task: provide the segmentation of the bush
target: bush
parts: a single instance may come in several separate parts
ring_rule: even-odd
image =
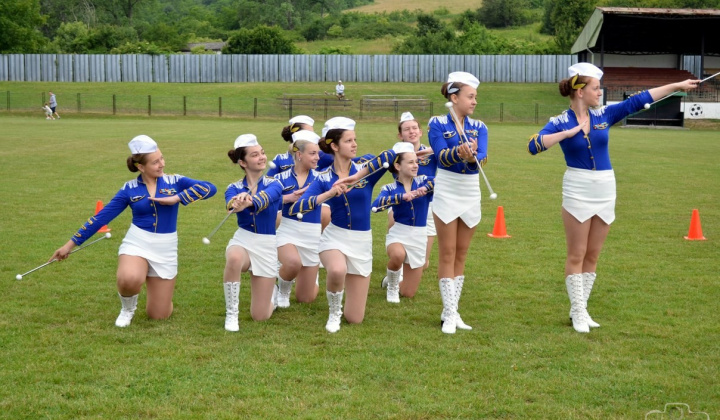
[[[175,52],[165,48],[161,47],[152,43],[145,41],[140,41],[132,43],[126,43],[118,47],[112,49],[111,52],[113,54],[143,54],[156,55],[169,54]]]
[[[223,53],[232,54],[294,54],[300,52],[290,40],[286,38],[279,28],[261,25],[252,29],[241,29],[229,38],[226,45],[223,49]]]
[[[324,47],[319,50],[319,54],[324,55],[347,55],[351,54],[351,48],[347,46],[336,46],[334,47]]]

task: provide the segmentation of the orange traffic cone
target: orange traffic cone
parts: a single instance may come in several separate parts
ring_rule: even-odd
[[[95,214],[97,215],[103,208],[103,202],[100,200],[98,200],[96,204],[96,209]],[[106,233],[111,231],[111,229],[106,225],[102,227],[101,228],[98,232],[101,233]]]
[[[687,240],[705,240],[707,239],[703,236],[700,219],[698,209],[693,209],[692,213],[688,236],[683,237]]]
[[[510,238],[511,236],[507,234],[506,230],[506,226],[504,216],[504,210],[502,206],[499,206],[497,212],[494,228],[492,233],[488,233],[488,236],[495,238]]]

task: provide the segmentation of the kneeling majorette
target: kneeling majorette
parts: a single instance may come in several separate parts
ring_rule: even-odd
[[[223,275],[226,310],[225,330],[230,331],[239,331],[238,315],[240,280],[242,272],[251,271],[251,292],[250,313],[252,318],[257,321],[265,320],[270,318],[276,306],[276,290],[275,279],[277,274],[276,215],[282,192],[282,185],[278,180],[263,174],[268,159],[254,134],[243,134],[235,140],[233,149],[228,152],[231,161],[239,166],[246,174],[242,179],[229,185],[225,192],[226,210],[237,213],[238,228],[226,247],[226,263]]]
[[[383,186],[380,193],[373,203],[373,212],[392,208],[395,223],[389,230],[386,239],[386,251],[389,258],[387,266],[387,302],[400,303],[400,294],[406,296],[400,286],[400,268],[404,271],[404,285],[410,285],[413,296],[419,284],[426,263],[427,235],[427,219],[434,178],[418,174],[418,158],[412,143],[398,142],[393,147],[396,157],[389,169],[397,177],[394,182]]]

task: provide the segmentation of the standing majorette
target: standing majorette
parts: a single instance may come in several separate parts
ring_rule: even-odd
[[[458,306],[465,279],[464,271],[467,254],[474,232],[481,218],[479,175],[479,162],[484,165],[487,161],[488,131],[484,123],[470,118],[477,104],[477,88],[480,82],[474,75],[464,72],[449,73],[448,80],[441,88],[441,93],[450,103],[469,141],[463,142],[451,112],[443,116],[433,116],[429,122],[428,134],[431,147],[437,160],[438,169],[435,181],[433,208],[438,239],[439,255],[438,272],[439,284],[443,305],[443,310],[441,315],[442,331],[450,334],[455,333],[457,328],[468,330],[472,328],[463,322],[458,312]]]
[[[326,122],[320,142],[320,149],[335,156],[334,164],[324,172],[319,173],[302,196],[290,209],[289,214],[313,212],[325,201],[331,207],[331,222],[323,231],[319,246],[320,259],[327,272],[326,291],[329,308],[329,315],[325,330],[332,333],[339,331],[342,314],[342,297],[347,290],[347,296],[344,317],[350,323],[361,323],[364,318],[372,265],[372,235],[370,218],[373,187],[384,174],[386,169],[395,158],[393,150],[386,151],[362,164],[352,162],[357,153],[355,121],[344,117],[335,117]]]
[[[402,292],[400,285],[400,268],[404,270],[404,284],[410,284],[413,296],[419,285],[426,262],[427,240],[427,216],[433,188],[433,176],[418,175],[418,159],[413,144],[406,142],[398,142],[393,147],[396,157],[389,169],[397,179],[393,182],[383,186],[380,193],[373,203],[373,212],[392,208],[395,222],[388,232],[385,245],[389,260],[387,266],[387,289],[386,298],[388,302],[399,303]]]
[[[138,135],[127,144],[132,154],[126,160],[127,168],[134,173],[141,172],[137,178],[127,182],[101,211],[90,218],[64,246],[55,251],[51,259],[64,260],[75,246],[80,246],[103,226],[108,224],[129,206],[132,212],[132,221],[118,252],[117,287],[121,302],[121,311],[115,322],[116,327],[129,327],[135,313],[139,294],[144,283],[147,290],[146,313],[150,319],[166,319],[174,312],[172,300],[178,268],[178,250],[177,221],[179,204],[185,205],[212,197],[217,191],[214,185],[206,181],[195,180],[179,175],[164,174],[165,160],[155,141],[147,135]]]
[[[230,331],[239,331],[238,315],[240,282],[241,272],[251,271],[251,292],[250,313],[253,320],[260,321],[270,318],[276,306],[276,290],[275,279],[277,274],[276,217],[278,206],[282,193],[282,186],[277,179],[262,174],[267,164],[267,158],[255,135],[251,134],[242,134],[235,140],[233,149],[228,152],[229,158],[245,172],[245,176],[240,180],[229,185],[225,192],[226,209],[237,213],[238,228],[226,248],[226,263],[223,276],[226,311],[225,330]]]
[[[289,214],[290,207],[298,200],[317,176],[316,168],[319,160],[319,136],[312,131],[302,130],[293,134],[293,143],[290,150],[295,164],[285,171],[274,176],[283,186],[282,217],[277,233],[278,258],[281,265],[278,274],[278,307],[285,308],[290,306],[290,296],[293,284],[297,280],[296,299],[300,302],[306,303],[314,301],[318,293],[318,272],[320,261],[318,251],[321,232],[321,214],[320,208],[304,214],[302,220]]]
[[[587,304],[596,276],[597,262],[611,223],[615,220],[616,185],[614,173],[609,158],[609,128],[629,115],[642,109],[648,104],[675,91],[693,89],[699,84],[699,80],[687,80],[640,92],[617,104],[599,107],[602,93],[599,82],[604,73],[591,63],[578,63],[568,69],[569,77],[559,82],[560,95],[570,98],[570,108],[559,115],[551,118],[540,132],[530,137],[528,148],[530,154],[535,155],[559,143],[565,158],[567,169],[563,178],[562,196],[562,213],[567,245],[567,254],[565,266],[565,283],[571,305],[570,314],[574,330],[587,334],[591,327],[600,327],[587,313]]]

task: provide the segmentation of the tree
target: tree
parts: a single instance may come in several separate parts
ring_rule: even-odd
[[[481,23],[490,28],[499,28],[522,25],[526,24],[528,20],[525,10],[530,6],[528,0],[483,0],[482,6],[477,13]]]
[[[262,25],[252,29],[241,29],[234,35],[229,38],[226,45],[223,49],[223,53],[236,54],[294,54],[300,52],[291,41],[285,37],[279,28]]]
[[[572,46],[576,40],[582,28],[590,17],[594,9],[595,5],[594,0],[563,0],[563,3],[558,2],[557,6],[553,8],[551,20],[555,29],[555,40],[562,54],[569,54]]]
[[[45,18],[40,13],[40,7],[39,0],[2,0],[0,3],[0,53],[29,53],[38,52],[46,42],[39,29],[45,23]]]

